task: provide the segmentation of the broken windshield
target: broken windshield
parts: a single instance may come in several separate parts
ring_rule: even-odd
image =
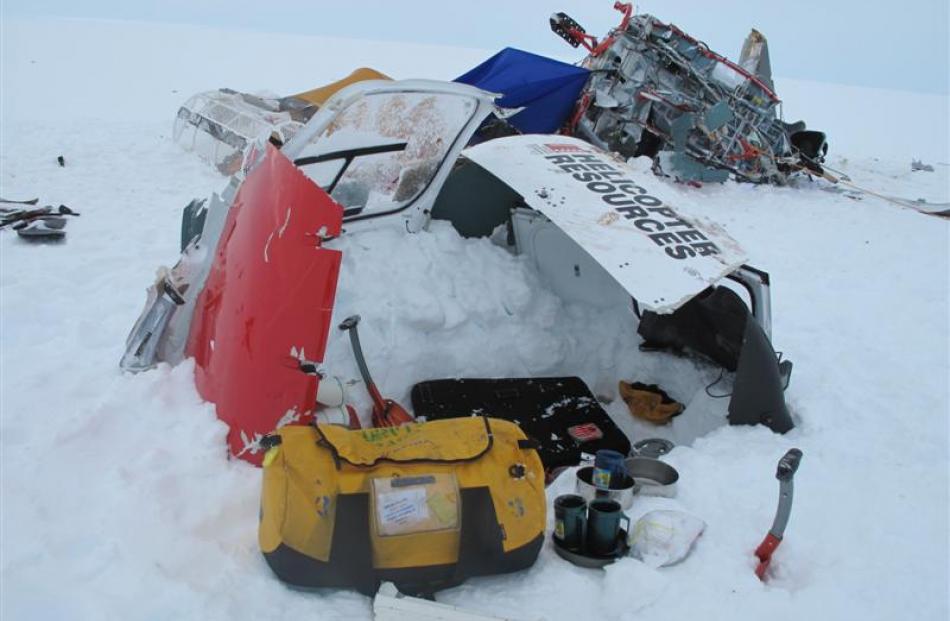
[[[418,92],[371,93],[347,107],[302,152],[295,161],[304,172],[320,186],[331,191],[331,196],[346,209],[346,214],[390,212],[412,202],[428,185],[454,141],[471,118],[477,107],[477,101],[471,97],[451,94]]]

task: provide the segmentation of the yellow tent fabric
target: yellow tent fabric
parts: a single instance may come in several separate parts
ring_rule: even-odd
[[[371,68],[362,67],[355,70],[349,75],[342,79],[320,87],[291,96],[293,97],[307,101],[319,107],[323,105],[330,97],[343,88],[351,84],[362,81],[371,80],[389,80],[393,79],[382,73]]]

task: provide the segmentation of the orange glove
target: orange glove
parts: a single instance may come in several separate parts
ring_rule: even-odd
[[[684,405],[676,401],[656,385],[648,385],[637,382],[630,383],[619,381],[619,393],[633,416],[643,419],[655,424],[665,424],[684,410]]]

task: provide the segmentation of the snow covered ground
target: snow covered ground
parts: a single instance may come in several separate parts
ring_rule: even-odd
[[[274,578],[256,547],[260,471],[224,457],[225,427],[195,393],[190,362],[131,377],[116,366],[157,265],[175,262],[181,209],[189,199],[223,188],[223,178],[170,142],[169,135],[176,107],[193,92],[219,86],[284,93],[302,91],[367,64],[396,77],[453,78],[492,53],[485,51],[103,21],[16,21],[2,21],[0,196],[66,204],[80,212],[62,245],[26,245],[7,231],[0,235],[0,610],[3,619],[158,619],[365,618],[371,614],[369,599],[344,591],[306,593],[288,589]],[[628,558],[599,573],[563,563],[546,544],[535,567],[518,575],[473,580],[439,596],[440,601],[519,618],[772,619],[944,619],[948,618],[948,418],[950,414],[950,223],[868,197],[859,201],[804,181],[796,189],[733,185],[669,189],[693,197],[705,216],[723,225],[773,277],[773,342],[796,365],[787,397],[799,427],[782,437],[761,428],[723,428],[668,457],[681,474],[678,499],[638,499],[631,517],[655,508],[683,508],[709,524],[691,557],[677,567],[655,570]],[[531,266],[484,241],[463,240],[445,225],[411,238],[381,230],[338,241],[345,254],[335,318],[362,313],[361,337],[383,392],[407,404],[410,384],[436,376],[579,374],[599,392],[609,392],[618,379],[660,380],[637,353],[628,316],[564,303],[546,290]],[[830,133],[831,165],[876,192],[946,202],[950,193],[947,97],[779,80],[787,120],[802,118]],[[773,565],[776,578],[765,586],[754,577],[752,551],[771,522],[776,498],[775,461],[792,445],[804,449],[791,524]],[[347,342],[335,335],[326,357],[329,369],[356,377]],[[911,172],[911,158],[923,158],[936,172]],[[548,489],[551,498],[573,486],[564,476]]]

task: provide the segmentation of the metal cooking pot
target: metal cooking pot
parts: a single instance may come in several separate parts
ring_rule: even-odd
[[[576,474],[576,493],[584,498],[589,502],[595,499],[608,498],[617,501],[623,510],[628,510],[632,505],[634,495],[638,488],[633,477],[625,476],[623,480],[616,484],[612,484],[609,490],[601,489],[593,485],[592,481],[594,466],[588,466],[579,469]]]
[[[676,493],[676,487],[679,475],[675,468],[664,462],[657,459],[642,457],[631,457],[626,460],[626,466],[629,473],[635,480],[638,493],[651,496],[674,497]]]

